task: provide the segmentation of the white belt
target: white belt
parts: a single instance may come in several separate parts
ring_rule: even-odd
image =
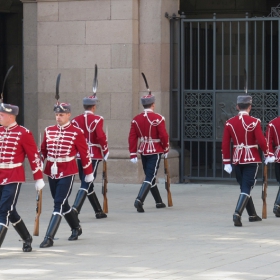
[[[71,157],[67,157],[69,156],[62,158],[57,158],[49,157],[48,155],[47,159],[48,161],[53,162],[69,162],[73,160],[74,158],[75,160],[75,156]]]
[[[258,148],[258,145],[236,145],[232,146],[235,147],[239,149],[246,148],[246,149],[251,148]]]
[[[145,139],[141,138],[140,141],[141,142],[147,143],[152,142],[157,143],[162,141],[159,139]]]
[[[5,169],[11,169],[17,167],[22,166],[22,163],[11,164],[1,163],[0,164],[0,168]]]

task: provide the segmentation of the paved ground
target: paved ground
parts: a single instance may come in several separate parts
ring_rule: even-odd
[[[57,233],[54,247],[40,250],[39,245],[43,239],[51,214],[53,204],[47,184],[43,192],[43,210],[40,221],[40,237],[34,237],[32,253],[24,253],[20,250],[22,245],[17,234],[11,226],[0,251],[0,279],[141,279],[259,279],[280,279],[280,218],[275,218],[272,212],[272,208],[278,187],[270,185],[268,192],[268,219],[257,223],[249,223],[247,213],[243,214],[243,227],[239,228],[233,226],[232,218],[239,192],[238,187],[234,184],[220,184],[191,183],[189,184],[172,184],[173,208],[156,209],[151,194],[147,198],[145,204],[145,213],[137,213],[133,206],[134,201],[139,189],[139,185],[109,184],[108,200],[109,204],[109,214],[107,219],[97,220],[88,201],[86,201],[80,215],[83,231],[78,241],[71,241],[66,240],[71,233],[64,219]],[[32,233],[33,225],[35,214],[35,190],[33,184],[23,184],[17,209]],[[260,196],[262,187],[258,184],[252,192],[257,211],[261,215],[262,202]],[[70,198],[72,204],[79,184],[75,184],[74,190]],[[165,202],[167,197],[162,183],[159,187]],[[97,184],[96,189],[101,202],[100,184]]]

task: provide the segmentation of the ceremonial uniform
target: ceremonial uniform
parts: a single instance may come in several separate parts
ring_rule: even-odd
[[[275,160],[275,173],[276,179],[279,185],[280,185],[280,137],[280,117],[278,117],[269,122],[266,132],[266,137],[268,142],[269,148],[269,156]],[[280,217],[280,186],[278,190],[278,191],[274,205],[273,212],[274,213],[276,217]]]
[[[152,108],[146,108],[143,112],[135,117],[132,121],[128,139],[131,162],[137,162],[137,151],[141,156],[142,164],[145,175],[145,179],[140,189],[134,205],[138,212],[144,212],[143,205],[145,199],[150,189],[155,200],[157,208],[162,208],[166,206],[162,201],[159,191],[156,184],[156,176],[160,163],[162,153],[167,156],[169,149],[169,138],[165,126],[165,120],[163,116],[153,112]],[[149,105],[154,104],[155,100],[153,95],[148,95],[141,98],[142,105]],[[138,146],[138,138],[140,142]]]
[[[96,96],[91,96],[83,99],[83,105],[89,107],[89,110],[87,110],[82,114],[76,117],[72,120],[72,124],[80,128],[84,131],[84,135],[89,148],[90,154],[93,170],[94,175],[94,179],[96,178],[98,165],[103,159],[107,160],[109,152],[108,147],[107,138],[103,130],[103,117],[95,115],[92,108],[96,105],[97,100]],[[89,183],[85,182],[85,176],[83,171],[79,153],[77,156],[78,159],[79,175],[81,182],[81,186],[78,192],[74,203],[72,207],[79,213],[86,197],[87,196],[94,210],[97,219],[108,217],[103,211],[94,190],[94,186],[93,182]]]
[[[32,134],[28,129],[17,124],[14,116],[9,125],[5,126],[4,121],[2,118],[4,112],[4,118],[8,116],[9,114],[15,116],[18,114],[18,106],[0,103],[0,124],[4,125],[0,127],[0,247],[5,237],[10,221],[24,242],[22,250],[29,253],[32,249],[31,245],[32,241],[32,237],[26,227],[23,221],[16,210],[16,205],[20,192],[22,183],[25,182],[25,174],[23,164],[26,156],[27,156],[34,178],[36,181],[35,187],[38,188],[38,184],[40,185],[39,189],[43,188],[44,184],[40,158],[37,147]]]
[[[42,248],[53,246],[53,239],[61,221],[61,217],[64,216],[72,231],[72,234],[68,240],[76,240],[82,232],[77,216],[71,208],[68,202],[68,199],[71,193],[75,175],[78,173],[78,169],[76,161],[76,156],[78,152],[80,155],[83,170],[86,175],[92,174],[92,168],[88,148],[82,130],[74,126],[68,120],[65,124],[50,126],[45,129],[44,137],[41,146],[41,153],[44,161],[46,158],[46,164],[44,172],[48,177],[51,193],[54,200],[54,208],[45,239],[40,246]],[[70,117],[70,104],[62,103],[56,105],[54,109],[58,116],[60,114],[69,113],[69,119]]]
[[[257,216],[253,202],[250,193],[255,184],[258,168],[258,164],[262,162],[258,150],[258,146],[267,156],[268,150],[267,142],[262,132],[259,119],[249,116],[249,110],[240,110],[238,115],[228,120],[225,125],[222,143],[222,148],[223,162],[225,165],[225,169],[229,174],[231,171],[231,162],[235,167],[236,179],[240,186],[241,191],[234,215],[233,214],[233,219],[235,226],[242,226],[241,220],[241,216],[244,209],[246,207],[249,217],[249,221],[259,221],[262,219]],[[251,96],[239,96],[237,100],[239,106],[245,104],[249,106],[252,102]],[[233,143],[233,153],[232,160],[230,153],[231,139]]]

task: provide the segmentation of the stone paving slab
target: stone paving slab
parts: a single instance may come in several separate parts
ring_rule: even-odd
[[[63,219],[56,236],[54,246],[46,249],[39,248],[47,228],[52,211],[53,204],[48,185],[43,190],[43,207],[40,219],[40,236],[33,239],[33,252],[24,254],[21,249],[22,244],[15,230],[10,226],[5,240],[0,251],[0,279],[134,279],[187,279],[204,280],[213,279],[217,280],[262,279],[280,279],[280,251],[279,230],[280,218],[276,218],[272,212],[273,205],[278,188],[275,183],[268,186],[268,219],[255,223],[249,223],[246,210],[243,215],[243,227],[233,227],[232,217],[240,190],[235,183],[205,183],[172,184],[171,188],[174,207],[157,210],[152,197],[149,193],[144,205],[145,213],[137,213],[133,205],[140,186],[135,184],[108,184],[108,197],[109,213],[107,219],[97,220],[87,199],[79,216],[83,229],[83,233],[76,242],[67,240],[71,232],[67,224]],[[32,233],[35,214],[35,191],[33,183],[25,183],[22,188],[17,208],[28,228]],[[262,206],[261,193],[261,184],[254,188],[252,194],[258,214],[261,215]],[[100,184],[96,184],[96,191],[101,203],[103,201]],[[166,202],[166,192],[162,183],[158,185],[164,201]],[[70,200],[72,204],[79,186],[76,182]]]

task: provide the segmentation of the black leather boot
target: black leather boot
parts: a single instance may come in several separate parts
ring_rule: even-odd
[[[262,220],[257,214],[253,203],[252,197],[250,197],[247,203],[246,208],[247,212],[249,216],[249,222],[263,221]]]
[[[61,215],[56,214],[56,215],[53,214],[49,223],[48,229],[47,230],[46,235],[42,243],[40,244],[40,248],[44,248],[53,246],[53,240],[56,233],[60,224],[62,218]]]
[[[245,208],[250,197],[247,194],[241,193],[238,200],[236,207],[235,212],[233,215],[233,221],[235,226],[242,226],[241,220],[241,216]]]
[[[87,191],[80,189],[77,194],[73,205],[72,208],[73,209],[78,213],[76,214],[80,214],[80,212],[84,202],[87,195]]]
[[[13,226],[22,239],[23,241],[23,249],[22,247],[23,252],[31,252],[32,250],[31,244],[33,239],[26,227],[22,219],[20,219],[18,223],[13,224]]]
[[[68,213],[64,215],[65,219],[69,225],[72,231],[72,232],[71,236],[67,239],[70,241],[73,241],[78,239],[78,235],[79,237],[82,233],[82,229],[79,223],[79,221],[77,215],[75,214],[75,210],[71,209],[72,210]]]
[[[156,208],[165,208],[166,206],[162,201],[157,185],[154,185],[154,186],[150,188],[150,190],[155,200],[156,204]]]
[[[135,201],[134,206],[137,210],[137,212],[144,212],[143,206],[144,202],[145,199],[150,189],[151,185],[151,184],[147,182],[143,182],[142,186],[141,187],[138,195]]]
[[[2,225],[0,225],[0,249],[5,238],[8,228],[6,226]]]
[[[92,193],[88,195],[87,196],[95,212],[95,215],[97,219],[99,219],[106,218],[107,216],[103,211],[100,204],[95,192]]]
[[[276,217],[280,217],[280,186],[278,190],[278,191],[274,205],[273,212],[274,213]]]

